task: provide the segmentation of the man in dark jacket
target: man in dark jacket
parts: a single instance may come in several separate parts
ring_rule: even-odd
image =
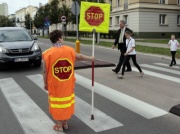
[[[113,72],[118,73],[120,70],[124,60],[124,54],[125,54],[127,49],[126,44],[125,30],[126,31],[131,31],[129,28],[125,27],[125,22],[126,21],[122,20],[120,22],[120,28],[117,32],[114,44],[113,44],[112,48],[113,50],[118,43],[118,51],[119,49],[121,53],[119,58],[119,62],[115,69],[112,69]],[[129,62],[125,65],[127,66],[127,70],[125,71],[132,71],[130,63]]]

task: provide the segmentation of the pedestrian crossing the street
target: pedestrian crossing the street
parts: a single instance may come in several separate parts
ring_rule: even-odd
[[[13,78],[6,78],[4,79],[0,79],[0,89],[7,101],[13,112],[23,129],[25,133],[30,134],[32,133],[37,134],[57,134],[51,127],[54,126],[54,122],[30,97]],[[125,108],[130,111],[135,115],[144,119],[149,120],[163,116],[168,114],[168,111],[163,110],[157,107],[127,95],[109,87],[103,85],[99,83],[95,82],[95,93],[112,102],[120,106]],[[87,126],[94,132],[101,132],[117,128],[121,128],[126,125],[122,119],[122,121],[115,119],[110,115],[96,107],[95,107],[94,111],[96,118],[95,120],[90,120],[91,110],[91,104],[82,99],[78,96],[76,96],[75,105],[75,117],[77,118]],[[140,64],[144,71],[145,75],[156,77],[167,80],[175,82],[180,83],[180,79],[178,77],[174,77],[173,74],[180,77],[180,72],[178,67],[169,68],[167,64],[159,63],[155,63],[151,64]],[[40,74],[34,74],[32,75],[27,75],[26,77],[28,81],[30,81],[40,89],[47,93],[44,89],[43,84],[43,76]],[[84,77],[80,75],[76,74],[76,83],[82,86],[87,91],[91,90],[91,80]],[[162,73],[158,73],[158,71],[168,73],[173,75],[167,75]],[[136,68],[132,67],[132,70],[138,72]],[[44,129],[38,129],[42,127]]]

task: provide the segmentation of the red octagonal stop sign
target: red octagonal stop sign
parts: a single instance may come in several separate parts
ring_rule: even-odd
[[[62,81],[64,80],[68,80],[71,76],[73,72],[72,67],[73,67],[71,62],[67,59],[58,59],[53,66],[53,76],[55,76],[58,80]]]
[[[104,13],[101,9],[101,8],[95,6],[91,6],[90,8],[86,10],[85,15],[85,19],[88,23],[89,25],[94,26],[99,26],[104,20]]]

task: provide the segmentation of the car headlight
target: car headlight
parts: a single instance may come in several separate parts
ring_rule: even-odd
[[[0,47],[0,53],[10,53],[7,51],[8,50],[2,47]]]
[[[35,43],[34,44],[31,50],[32,51],[38,51],[40,49],[38,45]]]

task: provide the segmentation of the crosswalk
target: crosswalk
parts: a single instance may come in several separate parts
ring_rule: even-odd
[[[23,129],[26,134],[54,134],[58,133],[51,128],[54,124],[53,120],[37,105],[13,78],[6,78],[4,79],[0,79],[0,89],[3,94],[4,95],[14,114],[20,123]],[[137,115],[147,120],[148,120],[163,116],[168,114],[168,111],[163,110],[159,108],[147,103],[122,93],[109,87],[103,85],[99,83],[95,82],[95,93],[116,104],[127,109]],[[101,132],[117,128],[120,128],[127,125],[122,121],[118,120],[109,115],[95,106],[94,112],[96,116],[96,120],[90,120],[91,110],[91,105],[87,101],[82,99],[78,96],[76,96],[75,111],[75,117],[77,118],[87,126],[94,132]],[[180,79],[178,77],[174,77],[173,74],[174,74],[179,77],[180,73],[180,68],[176,66],[177,67],[170,68],[167,64],[159,63],[153,63],[153,65],[147,64],[143,64],[139,65],[143,68],[145,75],[156,77],[167,80],[175,82],[180,83]],[[40,89],[47,93],[43,88],[43,78],[41,74],[36,74],[32,75],[28,75],[25,77]],[[91,80],[84,77],[80,75],[76,74],[76,79],[77,79],[76,83],[82,86],[87,91],[91,90]],[[158,70],[164,72],[168,74],[159,73],[158,74]],[[133,67],[133,71],[139,71]],[[44,129],[38,129],[42,127]]]
[[[119,122],[118,122],[102,112],[100,110],[96,109],[95,110],[96,115],[98,116],[98,120],[94,120],[92,124],[92,121],[90,119],[90,114],[91,108],[90,104],[89,104],[78,97],[76,95],[75,112],[75,116],[76,116],[96,132],[98,132],[110,129],[117,127],[123,126],[123,124]],[[43,80],[42,75],[38,74],[39,75],[36,75],[26,76],[37,85],[44,91],[46,91],[43,88]]]
[[[171,76],[173,74],[180,75],[180,68],[176,66],[171,68],[172,69],[168,69],[166,68],[170,68],[167,64],[161,63],[154,63],[154,65],[144,64],[140,64],[141,68],[142,67],[148,68],[146,69],[143,69],[143,72],[147,75],[153,76],[156,77],[167,80],[175,82],[180,83],[180,78],[178,77]],[[167,75],[162,73],[158,73],[157,71],[163,71],[163,72],[171,74],[171,75]],[[132,67],[132,69],[133,71],[138,72],[138,70],[134,67]],[[152,71],[146,70],[149,69],[152,70],[152,69],[155,71]],[[160,66],[157,66],[158,65]],[[175,69],[177,70],[174,70]]]

